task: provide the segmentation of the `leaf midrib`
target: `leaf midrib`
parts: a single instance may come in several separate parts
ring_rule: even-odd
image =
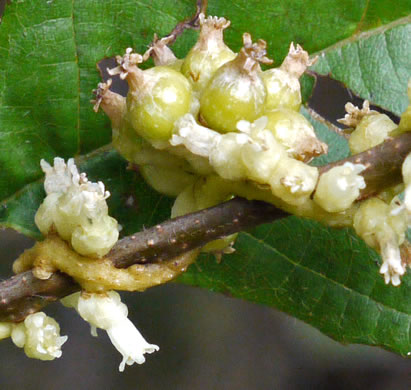
[[[348,44],[356,42],[365,39],[369,38],[376,35],[381,34],[395,27],[411,23],[411,15],[395,20],[395,21],[373,29],[358,33],[355,33],[351,36],[345,39],[341,40],[330,46],[326,48],[311,54],[310,57],[320,56],[324,55],[333,50],[338,49]]]

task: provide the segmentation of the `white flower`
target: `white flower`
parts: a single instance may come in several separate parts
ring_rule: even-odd
[[[124,319],[106,330],[111,341],[118,351],[122,354],[123,358],[119,366],[119,370],[120,372],[124,371],[125,364],[130,365],[134,363],[141,364],[145,363],[144,353],[152,353],[159,350],[157,345],[147,343],[141,334],[128,318],[124,318]]]
[[[128,318],[127,319],[128,311],[127,306],[121,302],[120,295],[114,291],[109,291],[107,294],[101,294],[89,293],[81,295],[78,293],[72,295],[62,300],[63,304],[75,308],[83,319],[90,323],[92,327],[92,334],[96,335],[96,328],[100,328],[106,330],[110,339],[115,347],[122,354],[123,359],[119,367],[119,371],[124,371],[125,365],[131,365],[134,363],[141,364],[145,362],[144,353],[152,353],[159,350],[158,346],[147,342]]]
[[[405,268],[402,264],[399,247],[394,245],[389,242],[381,243],[381,254],[383,261],[383,263],[380,268],[380,273],[384,275],[385,283],[388,284],[391,282],[393,286],[398,286],[401,282],[400,276],[404,275],[405,271]]]
[[[196,155],[204,157],[208,157],[215,146],[221,138],[221,134],[206,127],[197,124],[192,114],[186,114],[176,121],[174,127],[174,134],[169,142],[173,146],[183,145],[191,152]]]
[[[43,360],[53,360],[62,356],[61,346],[67,341],[68,336],[60,336],[60,328],[58,324],[53,318],[49,317],[43,312],[28,315],[22,324],[12,324],[11,336],[12,340],[16,346],[23,348],[28,357]]]
[[[380,273],[384,275],[386,285],[391,282],[395,287],[401,284],[401,276],[405,274],[406,269],[401,258],[400,247],[405,239],[405,234],[407,227],[407,216],[404,208],[401,212],[401,204],[399,207],[395,198],[390,205],[380,199],[376,198],[372,198],[362,202],[355,214],[353,226],[357,234],[370,246],[376,249],[380,252],[383,262],[380,268]]]
[[[251,135],[252,133],[257,134],[265,129],[267,125],[268,121],[268,120],[267,116],[263,116],[251,123],[250,121],[242,120],[238,121],[236,126],[239,131],[247,134]]]
[[[43,171],[46,175],[45,180],[44,187],[47,194],[54,193],[64,193],[68,188],[74,184],[78,184],[80,179],[79,173],[73,159],[69,159],[66,166],[64,159],[57,157],[54,160],[54,167],[50,166],[43,158],[40,162],[41,167]]]

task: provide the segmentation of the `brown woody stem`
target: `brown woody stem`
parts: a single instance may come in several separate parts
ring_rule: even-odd
[[[207,209],[166,221],[161,224],[149,229],[124,238],[118,242],[107,256],[117,268],[122,268],[138,263],[151,263],[173,258],[201,246],[220,237],[254,227],[262,223],[270,222],[288,215],[287,213],[269,204],[258,201],[249,201],[242,198],[235,198],[229,201]],[[73,281],[69,276],[61,273],[55,273],[49,280],[41,280],[34,277],[31,271],[26,271],[0,283],[0,321],[8,321],[17,322],[22,320],[28,315],[39,310],[50,303],[74,292],[80,290],[80,286]]]
[[[117,243],[107,256],[118,268],[127,267],[135,263],[150,264],[172,258],[193,249],[201,247],[207,243],[220,237],[228,235],[285,217],[287,213],[267,203],[256,201],[250,201],[240,198],[236,198],[227,202],[207,209],[170,220],[149,229],[124,238]],[[41,280],[34,277],[31,271],[26,271],[0,283],[0,321],[10,321],[17,322],[23,320],[27,316],[54,301],[81,289],[69,276],[61,273],[55,273],[49,280]],[[335,166],[343,164],[347,161],[364,164],[367,168],[363,174],[367,186],[359,198],[363,199],[401,181],[401,164],[411,150],[411,133],[406,133],[388,140],[382,144],[362,153],[320,168],[321,174]]]
[[[411,132],[407,132],[403,134],[389,139],[373,148],[358,154],[336,162],[327,165],[320,168],[320,174],[321,174],[336,166],[344,164],[346,162],[351,162],[355,164],[363,164],[367,168],[361,173],[366,183],[366,188],[363,189],[358,200],[362,200],[382,191],[383,189],[388,188],[401,182],[402,180],[401,170],[402,164],[407,155],[411,152]]]
[[[196,12],[191,18],[178,23],[170,33],[170,34],[163,38],[166,40],[168,45],[172,45],[181,34],[187,29],[199,29],[199,17],[200,13],[206,14],[208,4],[208,0],[197,0],[196,5]]]

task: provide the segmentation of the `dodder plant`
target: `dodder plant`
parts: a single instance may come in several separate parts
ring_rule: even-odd
[[[409,352],[410,307],[406,298],[398,299],[409,287],[406,270],[409,260],[409,245],[405,237],[409,221],[411,168],[410,159],[410,107],[405,111],[398,126],[385,115],[369,109],[367,101],[361,109],[348,104],[346,117],[341,121],[352,130],[348,145],[354,156],[320,167],[315,157],[328,154],[331,160],[336,156],[335,146],[347,147],[341,134],[322,133],[323,138],[334,137],[333,143],[321,141],[312,126],[324,131],[324,123],[306,119],[299,111],[301,106],[300,77],[315,61],[298,45],[292,44],[280,67],[263,70],[262,66],[271,64],[264,39],[253,42],[249,33],[243,33],[243,46],[235,54],[224,41],[223,32],[230,24],[225,18],[206,17],[199,6],[194,20],[179,25],[172,34],[163,39],[156,38],[150,48],[141,55],[129,48],[109,74],[126,80],[129,86],[127,98],[110,91],[111,80],[98,86],[95,110],[101,106],[111,120],[114,146],[123,157],[136,167],[149,185],[165,195],[176,197],[171,213],[175,217],[198,211],[116,242],[118,235],[117,221],[109,215],[106,200],[109,196],[103,183],[90,181],[84,173],[80,174],[73,160],[54,159],[54,167],[42,160],[42,168],[46,175],[44,186],[47,197],[42,201],[41,183],[29,185],[20,194],[5,200],[2,217],[4,223],[36,235],[32,219],[46,238],[21,256],[13,266],[18,275],[0,286],[2,312],[1,337],[11,336],[17,346],[24,347],[28,356],[49,360],[61,355],[60,347],[65,342],[55,321],[36,311],[53,299],[61,298],[81,288],[83,292],[66,297],[62,303],[75,309],[93,328],[103,328],[123,356],[120,371],[128,364],[144,362],[144,354],[153,352],[159,348],[146,342],[127,318],[127,309],[113,289],[137,291],[172,280],[197,259],[199,251],[211,253],[197,271],[193,265],[181,281],[218,289],[229,289],[234,295],[274,305],[310,322],[337,339],[381,345],[404,354]],[[153,212],[140,204],[141,213],[128,218],[119,211],[149,191],[140,178],[136,188],[124,190],[130,179],[115,179],[113,171],[125,176],[123,160],[107,147],[85,157],[84,170],[97,173],[97,180],[104,178],[117,203],[111,208],[126,232],[145,222],[138,219]],[[368,35],[358,37],[322,54],[314,68],[319,72],[338,72],[343,61],[336,62],[335,50],[360,50],[375,45],[374,37],[399,34],[405,43],[409,41],[409,24],[406,18]],[[384,88],[376,89],[373,96],[362,95],[399,114],[406,109],[406,82],[411,73],[408,61],[396,63],[391,58],[396,48],[394,44],[385,60],[394,64],[399,90],[383,94]],[[334,228],[350,227],[383,257],[380,269],[386,282],[396,286],[398,292],[387,294],[372,262],[376,255],[349,230],[335,231],[308,220],[292,218],[239,235],[235,253],[224,256],[221,264],[212,258],[232,251],[237,232],[287,215],[273,206],[297,216],[319,221]],[[183,60],[176,57],[168,46],[185,26],[199,26],[200,32],[197,41]],[[336,246],[323,243],[305,247],[308,236],[320,240],[325,236],[333,236]],[[77,130],[86,129],[86,108],[78,105]],[[11,174],[16,156],[5,156],[6,174]],[[3,95],[12,102],[13,95],[5,77]],[[98,142],[85,134],[86,150],[92,149]],[[152,55],[155,66],[144,70],[141,66]],[[33,210],[29,216],[24,209],[24,200],[30,199]],[[56,151],[68,152],[58,138],[54,140]],[[79,70],[86,58],[83,50],[78,50]],[[236,199],[228,201],[235,196],[267,202],[261,203]],[[16,6],[8,10],[17,17],[22,10]],[[22,183],[30,181],[29,175],[17,174]],[[49,12],[58,11],[63,2],[50,6]],[[364,14],[360,28],[372,22]],[[198,210],[229,201],[203,212]],[[6,58],[14,58],[10,47]],[[4,188],[3,193],[10,196],[10,188]],[[151,199],[162,199],[150,192]],[[73,133],[66,127],[68,138]],[[404,200],[399,194],[405,189]]]

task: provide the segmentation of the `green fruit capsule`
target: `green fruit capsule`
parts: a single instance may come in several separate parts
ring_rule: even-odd
[[[183,60],[177,58],[174,54],[172,50],[167,46],[172,40],[172,36],[167,37],[159,39],[155,33],[154,35],[154,39],[152,44],[143,57],[148,59],[149,55],[153,58],[155,66],[167,66],[177,71],[180,71],[182,66]]]
[[[201,92],[217,69],[227,62],[233,60],[236,55],[224,42],[223,37],[223,32],[231,23],[224,18],[211,17],[205,18],[204,14],[200,14],[199,17],[201,29],[199,38],[194,47],[190,50],[183,63],[181,71],[193,85],[193,91]]]
[[[140,171],[146,182],[157,191],[168,196],[177,196],[188,186],[193,183],[197,178],[197,176],[193,174],[177,168],[151,165],[144,165],[140,167]]]
[[[175,120],[190,111],[192,92],[191,87],[187,79],[180,73],[168,67],[158,66],[141,72],[141,81],[137,89],[131,88],[128,95],[127,100],[129,120],[136,132],[144,138],[150,141],[167,141],[171,136]]]
[[[144,57],[136,53],[132,53],[132,49],[128,48],[124,57],[117,56],[117,61],[119,66],[108,71],[110,75],[119,74],[121,79],[126,79],[129,86],[129,92],[127,98],[127,111],[128,119],[135,131],[144,138],[150,142],[159,141],[166,141],[170,138],[175,120],[192,109],[193,104],[196,99],[192,99],[192,91],[191,86],[187,79],[179,72],[166,66],[158,66],[150,69],[144,70],[139,69],[137,65],[143,61]]]
[[[290,157],[307,162],[311,160],[314,157],[327,152],[327,145],[318,140],[314,131],[313,127],[307,119],[301,114],[290,109],[285,108],[281,108],[270,112],[264,113],[268,120],[265,128],[270,131],[274,136],[286,149]]]
[[[207,125],[215,130],[223,133],[236,131],[236,125],[239,120],[253,121],[260,115],[266,96],[266,89],[260,76],[261,71],[259,63],[272,63],[266,56],[266,43],[260,39],[257,44],[252,43],[250,34],[244,33],[243,38],[244,46],[235,59],[227,63],[218,69],[204,90],[200,102],[200,113],[202,118],[207,124]]]
[[[162,167],[187,170],[188,164],[183,157],[170,154],[168,151],[164,150],[155,149],[150,143],[139,136],[136,133],[128,120],[124,120],[121,127],[118,129],[113,128],[113,146],[126,160],[132,163],[140,165],[152,165]]]
[[[307,52],[303,50],[299,44],[296,48],[292,42],[288,54],[279,68],[270,69],[262,73],[261,75],[267,90],[267,97],[265,103],[265,110],[269,110],[276,109],[281,107],[290,109],[295,111],[299,111],[301,104],[301,96],[299,79],[306,69],[314,63],[316,59],[310,60]]]
[[[278,68],[270,69],[266,71],[261,75],[267,90],[267,96],[265,104],[265,108],[268,110],[282,107],[290,109],[295,111],[299,111],[301,104],[301,99],[300,84],[298,79],[292,77],[286,72]]]
[[[178,195],[172,208],[171,218],[173,218],[210,207],[230,199],[233,197],[229,186],[227,186],[226,181],[215,175],[209,175],[211,176],[197,178],[195,182],[187,187]],[[232,248],[231,247],[237,236],[237,234],[233,234],[210,242],[202,248],[202,252],[207,252],[232,253]]]

